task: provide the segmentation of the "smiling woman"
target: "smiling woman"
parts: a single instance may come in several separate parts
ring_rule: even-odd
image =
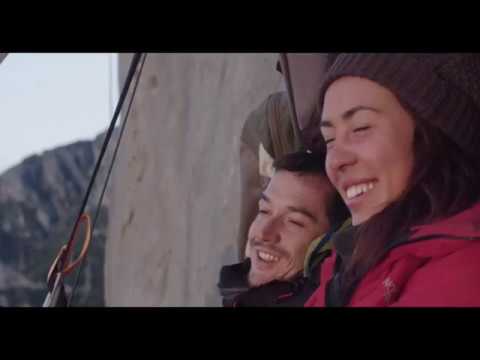
[[[0,138],[0,172],[15,164],[30,155],[78,140],[92,139],[107,127],[111,113],[109,98],[116,97],[117,78],[116,73],[116,54],[66,54],[54,53],[42,54],[10,53],[0,65],[0,97],[1,101],[0,116],[2,127]],[[109,91],[110,87],[116,91]]]
[[[472,54],[340,54],[331,67],[322,86],[320,102],[322,115],[321,129],[327,148],[326,169],[330,179],[345,201],[352,215],[353,235],[347,240],[353,243],[352,253],[339,253],[325,264],[322,285],[308,302],[308,306],[480,306],[480,263],[480,234],[476,220],[480,215],[480,178],[478,137],[480,133],[480,93],[477,85],[480,80],[480,56]]]
[[[326,167],[328,175],[340,193],[351,212],[353,225],[358,225],[382,210],[390,203],[398,198],[405,189],[413,166],[413,146],[414,122],[409,113],[405,111],[396,98],[389,90],[367,79],[355,77],[343,77],[330,86],[325,96],[325,105],[323,109],[323,119],[321,125],[328,151]]]

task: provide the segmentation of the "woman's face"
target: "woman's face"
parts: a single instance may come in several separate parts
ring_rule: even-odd
[[[414,132],[414,120],[401,105],[392,92],[378,84],[365,78],[355,77],[342,77],[332,83],[325,94],[321,125],[322,134],[327,144],[326,169],[328,176],[350,210],[353,225],[361,224],[399,198],[407,186],[414,164],[413,146]]]

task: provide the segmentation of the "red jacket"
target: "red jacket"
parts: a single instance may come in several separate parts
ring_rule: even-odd
[[[435,306],[440,307],[480,306],[480,202],[473,207],[447,219],[429,225],[414,227],[414,232],[409,241],[392,249],[383,260],[367,273],[359,283],[350,300],[348,306],[357,307],[382,307],[386,306],[415,307]],[[322,265],[320,286],[305,304],[306,307],[325,307],[325,287],[332,277],[336,256],[334,252]]]

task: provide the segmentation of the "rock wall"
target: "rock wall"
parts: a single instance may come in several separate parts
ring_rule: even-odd
[[[219,306],[221,302],[216,286],[221,265],[237,261],[236,237],[239,221],[239,138],[243,124],[249,112],[259,105],[270,93],[284,89],[283,79],[276,69],[277,54],[149,54],[123,139],[112,180],[112,199],[105,255],[105,298],[107,306]],[[119,76],[121,87],[131,58],[130,54],[121,54],[119,61]]]

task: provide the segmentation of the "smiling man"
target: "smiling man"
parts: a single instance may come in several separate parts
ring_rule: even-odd
[[[343,203],[326,176],[324,168],[325,158],[323,153],[297,152],[283,157],[274,162],[275,171],[259,202],[259,212],[250,227],[248,234],[247,250],[248,258],[243,263],[222,267],[219,285],[225,306],[301,306],[316,288],[304,275],[304,263],[310,247],[316,247],[317,243],[316,239],[322,238],[333,226],[342,222],[348,214]]]

